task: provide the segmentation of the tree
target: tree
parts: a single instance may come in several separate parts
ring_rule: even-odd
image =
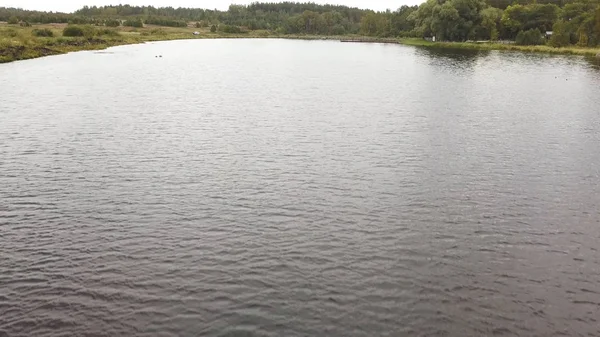
[[[553,29],[553,34],[549,42],[550,45],[554,47],[562,47],[570,45],[570,36],[568,32],[566,23],[560,19],[554,24]]]
[[[214,33],[218,30],[217,29],[216,25],[212,25],[210,29],[211,32]]]
[[[440,0],[429,0],[421,5],[417,11],[409,15],[408,19],[413,21],[415,25],[415,33],[422,36],[435,35],[438,40],[460,41],[464,41],[475,37],[476,31],[482,20],[481,11],[487,7],[486,3],[482,0],[450,0],[446,1]]]
[[[599,44],[600,42],[600,7],[598,7],[598,9],[596,11],[594,21],[595,19],[594,32],[595,40],[595,44]]]
[[[510,37],[514,37],[518,32],[522,30],[526,15],[525,11],[525,6],[517,4],[506,7],[504,11],[502,16],[501,21],[502,26],[506,29],[510,36]]]
[[[517,35],[515,42],[515,44],[520,45],[540,45],[544,44],[544,41],[541,32],[537,29],[529,29],[531,30],[524,31],[520,31]]]
[[[433,16],[433,10],[438,4],[436,0],[427,0],[426,2],[421,4],[416,11],[410,14],[406,19],[413,24],[414,28],[414,35],[425,37],[433,35],[431,28],[431,24]]]
[[[447,40],[452,41],[459,38],[458,33],[458,23],[460,20],[460,16],[457,9],[452,6],[452,4],[449,0],[440,6],[436,6],[433,11],[433,16],[431,24],[431,29],[438,40],[442,41]]]
[[[19,23],[19,19],[15,16],[11,16],[8,20],[8,24],[17,24]]]
[[[501,19],[504,12],[498,8],[490,7],[481,11],[481,16],[482,20],[477,36],[483,39],[488,39],[494,41],[498,39],[500,27],[501,27]]]
[[[368,36],[376,36],[380,28],[379,18],[378,15],[373,12],[371,12],[365,15],[361,20],[360,27],[361,33]]]
[[[558,14],[560,10],[555,4],[548,4],[542,5],[534,3],[529,5],[516,5],[508,6],[504,12],[501,21],[502,25],[506,28],[509,37],[514,37],[520,30],[538,29],[543,32],[551,30],[553,25],[558,18]]]

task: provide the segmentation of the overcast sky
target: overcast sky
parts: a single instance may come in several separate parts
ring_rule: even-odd
[[[160,7],[161,6],[184,7],[216,9],[226,9],[231,3],[240,4],[248,4],[257,0],[0,0],[0,7],[13,7],[36,10],[71,12],[86,5],[97,5],[97,6],[114,4],[149,5]],[[311,2],[322,3],[341,4],[353,7],[366,8],[377,10],[381,10],[390,9],[394,10],[405,4],[412,5],[421,3],[424,0],[311,0]],[[303,2],[305,0],[296,0]]]

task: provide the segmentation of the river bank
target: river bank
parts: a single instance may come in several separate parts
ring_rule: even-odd
[[[565,54],[600,57],[600,48],[580,48],[576,47],[556,48],[548,46],[520,46],[512,44],[490,43],[444,42],[433,42],[415,38],[382,38],[350,35],[338,36],[298,35],[283,35],[268,31],[250,31],[245,33],[231,34],[216,32],[212,32],[207,28],[200,29],[192,27],[178,28],[147,26],[143,28],[122,27],[110,29],[97,28],[93,35],[81,37],[62,37],[62,30],[67,26],[62,24],[36,25],[32,27],[23,27],[12,25],[0,24],[0,63],[4,63],[85,50],[100,50],[115,46],[158,41],[189,39],[244,38],[273,38],[315,40],[331,40],[344,42],[403,44],[413,46],[433,48],[486,50],[501,50],[555,54]],[[37,37],[33,34],[35,29],[46,29],[52,32],[52,37]]]
[[[581,55],[584,56],[600,56],[600,48],[582,48],[574,46],[568,47],[557,48],[545,45],[531,46],[524,46],[512,44],[508,44],[488,42],[434,42],[413,38],[411,39],[399,39],[399,43],[406,45],[435,48],[458,49],[487,50],[501,50],[527,52],[554,54]]]

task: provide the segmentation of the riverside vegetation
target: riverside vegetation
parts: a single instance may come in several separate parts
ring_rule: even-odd
[[[403,6],[395,11],[378,12],[344,6],[286,2],[278,3],[253,3],[249,5],[232,5],[225,11],[183,8],[120,5],[99,7],[85,7],[73,13],[60,13],[33,11],[11,8],[0,8],[0,51],[0,63],[86,49],[101,49],[111,46],[161,40],[201,38],[273,37],[315,39],[320,38],[391,42],[434,47],[522,50],[526,51],[591,55],[600,54],[600,0],[516,0],[428,0],[419,6]],[[434,37],[437,42],[429,41]]]

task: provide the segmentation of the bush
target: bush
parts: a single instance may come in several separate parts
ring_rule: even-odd
[[[540,45],[544,44],[544,41],[541,32],[537,29],[529,29],[531,30],[524,31],[520,31],[517,35],[515,42],[516,45]]]
[[[211,32],[214,33],[218,30],[217,29],[216,25],[212,25],[210,29]]]
[[[570,45],[571,40],[570,38],[570,34],[567,29],[566,23],[562,21],[557,21],[553,26],[553,34],[549,42],[550,45],[554,47],[562,47]]]
[[[85,32],[83,28],[79,26],[72,26],[74,25],[66,27],[63,31],[63,36],[68,37],[81,37],[85,36]]]
[[[106,29],[101,29],[96,31],[96,35],[101,36],[110,36],[115,37],[120,36],[119,32],[115,30],[104,28]]]
[[[17,17],[13,16],[11,16],[8,21],[8,24],[17,24],[19,23],[19,19]]]
[[[38,37],[53,37],[54,35],[54,34],[52,30],[45,28],[47,29],[35,29],[32,31],[32,35]]]
[[[108,27],[119,27],[121,23],[119,20],[113,19],[108,19],[103,23]]]
[[[233,34],[242,33],[242,31],[240,27],[236,26],[227,25],[223,25],[220,27],[223,33]]]
[[[139,28],[143,28],[144,25],[142,20],[138,18],[139,19],[134,19],[126,20],[123,24],[123,26]]]

